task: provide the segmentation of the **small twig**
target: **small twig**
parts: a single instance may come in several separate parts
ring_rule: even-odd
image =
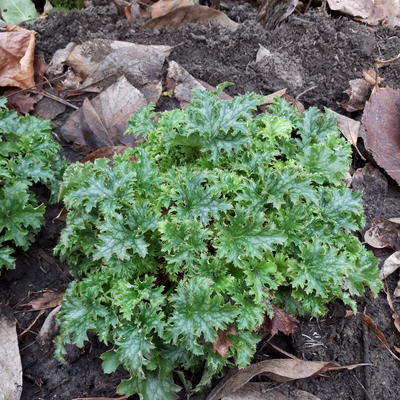
[[[300,98],[301,97],[308,92],[317,88],[317,85],[313,86],[305,90],[298,94],[295,98],[295,99],[297,102]]]
[[[43,90],[42,89],[39,93],[46,97],[47,97],[53,100],[70,107],[76,110],[79,110],[79,107],[76,106],[63,99],[59,97],[49,93]]]
[[[21,93],[32,90],[37,89],[41,86],[46,85],[44,84],[49,84],[52,82],[54,82],[66,76],[66,73],[63,74],[55,78],[50,80],[46,79],[47,80],[37,84],[36,84],[33,86],[23,89],[18,90],[12,93],[5,96],[7,98],[19,93]]]

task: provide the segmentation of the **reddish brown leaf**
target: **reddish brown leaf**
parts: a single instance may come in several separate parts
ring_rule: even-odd
[[[45,61],[44,55],[45,54],[41,53],[39,54],[35,54],[34,59],[34,80],[36,85],[41,84],[44,80],[44,76],[47,70],[48,66],[46,62]]]
[[[360,134],[363,138],[366,149],[370,152],[379,166],[385,169],[388,174],[400,184],[400,160],[397,156],[400,150],[400,111],[400,90],[388,88],[383,88],[376,91],[372,94],[368,102],[366,103],[362,119],[362,128]]]
[[[274,335],[281,332],[287,335],[294,333],[297,327],[298,321],[294,316],[288,313],[277,306],[273,306],[273,310],[274,314],[272,320],[266,313],[263,323],[259,329],[259,333],[263,336],[270,334]]]
[[[13,109],[22,114],[26,114],[34,110],[34,107],[37,102],[37,96],[33,95],[27,91],[22,92],[19,90],[12,90],[5,91],[4,94],[7,98],[8,102],[8,106]]]
[[[376,71],[370,69],[368,70],[362,70],[363,77],[369,85],[374,86],[378,85],[385,79],[380,77],[379,77],[376,72]]]
[[[392,221],[383,217],[377,217],[372,220],[372,224],[370,228],[365,232],[364,239],[366,243],[373,247],[378,248],[391,248],[395,250],[400,250],[400,224]]]
[[[156,2],[150,7],[151,18],[153,19],[158,18],[164,16],[168,14],[176,9],[189,6],[193,6],[195,1],[191,0],[160,0]]]
[[[218,330],[218,336],[217,340],[213,343],[213,350],[217,353],[223,357],[228,353],[229,349],[233,344],[232,343],[227,336],[231,335],[235,336],[237,332],[235,327],[233,326],[232,326],[225,331]]]
[[[89,162],[93,162],[95,159],[102,158],[112,159],[114,154],[121,154],[129,147],[124,145],[120,145],[118,146],[109,146],[103,147],[89,154],[82,159],[82,163]]]
[[[361,321],[375,334],[377,338],[382,344],[390,353],[393,357],[399,361],[400,361],[400,358],[395,355],[391,349],[385,337],[382,332],[381,332],[373,321],[370,317],[366,315],[362,315],[361,317]]]

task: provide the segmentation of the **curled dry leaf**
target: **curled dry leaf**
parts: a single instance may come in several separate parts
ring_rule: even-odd
[[[167,14],[160,17],[149,20],[145,25],[146,28],[156,29],[171,28],[176,28],[184,24],[191,23],[197,23],[210,22],[221,26],[232,32],[236,31],[239,25],[238,23],[232,20],[224,13],[218,10],[204,6],[202,6],[195,4],[197,5],[186,6],[177,8]]]
[[[285,95],[287,90],[287,88],[283,88],[268,95],[264,96],[264,100],[262,104],[260,105],[267,105],[272,103],[276,97],[281,97]]]
[[[298,320],[293,316],[277,306],[273,305],[273,315],[272,319],[267,315],[265,316],[264,321],[259,330],[260,334],[265,337],[268,334],[275,335],[279,332],[289,335],[294,333],[296,329],[298,324]]]
[[[15,110],[22,114],[30,113],[29,112],[34,110],[35,105],[37,101],[31,94],[26,92],[22,92],[18,90],[11,89],[4,92],[4,96],[6,96],[8,101],[8,107]]]
[[[395,326],[398,332],[400,332],[400,316],[396,311],[394,307],[393,299],[391,294],[387,286],[385,285],[386,286],[385,289],[387,297],[387,301],[390,308],[392,312],[392,318],[394,322],[394,326]],[[394,346],[394,348],[397,352],[396,346]]]
[[[41,296],[25,304],[21,304],[21,308],[23,306],[27,306],[31,307],[32,310],[43,310],[56,307],[61,304],[61,303],[63,299],[64,293],[60,293],[52,291],[44,291],[41,295]]]
[[[378,76],[376,71],[370,69],[368,70],[362,70],[363,77],[368,84],[372,86],[376,86],[380,84],[385,79]]]
[[[394,253],[386,259],[380,271],[380,278],[383,279],[387,278],[388,276],[397,270],[400,266],[400,251],[397,251]]]
[[[251,365],[243,369],[230,371],[225,378],[221,380],[208,396],[206,400],[217,400],[230,395],[236,392],[246,384],[254,377],[259,375],[267,377],[278,382],[287,382],[293,380],[302,379],[321,374],[331,370],[347,369],[350,370],[361,366],[365,366],[370,364],[358,364],[342,366],[332,362],[307,361],[296,359],[273,359],[259,362]]]
[[[350,88],[345,90],[344,93],[348,94],[349,100],[341,105],[346,111],[351,112],[359,111],[364,109],[364,106],[368,98],[370,87],[369,83],[364,79],[359,79],[349,80]]]
[[[24,89],[35,85],[34,76],[34,61],[35,39],[36,32],[12,25],[7,25],[6,30],[0,32],[0,86],[7,87],[7,86],[16,87]]]
[[[400,58],[400,52],[398,55],[392,58],[385,60],[375,60],[374,63],[375,66],[380,67],[388,65],[393,63],[399,60]]]
[[[22,392],[22,368],[16,330],[16,325],[15,321],[11,316],[8,310],[0,307],[0,386],[1,390],[0,394],[0,398],[6,400],[19,400]]]
[[[392,221],[383,217],[377,217],[372,220],[372,224],[370,228],[365,232],[364,239],[366,243],[373,247],[378,248],[391,248],[395,250],[400,250],[400,224]]]
[[[384,168],[389,175],[400,184],[400,160],[398,157],[400,150],[400,115],[399,111],[400,107],[400,90],[388,88],[382,88],[374,92],[367,103],[366,103],[362,119],[362,128],[359,135],[363,138],[366,149],[371,152],[372,156],[380,167]]]
[[[94,162],[95,159],[102,158],[106,158],[111,160],[113,158],[114,154],[121,154],[129,147],[124,145],[120,145],[118,146],[109,146],[103,147],[95,151],[90,153],[82,159],[82,163],[89,162]]]
[[[36,338],[36,339],[42,347],[49,348],[51,345],[54,338],[57,333],[56,316],[61,307],[60,304],[50,312],[47,316]]]

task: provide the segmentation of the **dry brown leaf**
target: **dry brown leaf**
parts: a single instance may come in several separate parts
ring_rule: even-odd
[[[118,146],[107,146],[99,149],[93,152],[92,152],[83,158],[81,162],[85,163],[86,162],[92,162],[96,159],[101,158],[106,158],[111,160],[113,158],[114,154],[121,154],[130,146],[120,145]]]
[[[64,296],[64,293],[60,293],[52,291],[44,291],[41,295],[41,296],[25,304],[21,304],[20,306],[27,306],[31,307],[32,310],[43,310],[51,308],[54,308],[61,304],[62,301]]]
[[[400,266],[400,251],[397,251],[394,253],[386,259],[380,271],[380,278],[383,279],[387,278],[388,276],[397,270]]]
[[[383,217],[377,217],[372,220],[372,224],[370,228],[365,232],[364,239],[366,243],[373,247],[378,248],[391,248],[395,250],[400,250],[400,224],[391,221]]]
[[[178,8],[190,6],[192,6],[196,3],[192,0],[160,0],[156,2],[150,7],[150,12],[152,20],[153,19],[158,18],[166,15]]]
[[[328,109],[330,113],[334,115],[337,119],[337,124],[339,130],[352,146],[357,147],[357,142],[359,134],[360,122],[353,119],[337,113],[330,109]]]
[[[259,333],[264,337],[268,334],[275,335],[279,332],[289,335],[294,333],[296,329],[298,324],[298,320],[292,315],[283,310],[277,306],[273,305],[273,315],[272,320],[266,313],[263,324],[259,328]]]
[[[277,26],[294,12],[298,3],[298,0],[264,0],[258,12],[257,21],[265,25],[265,28],[271,30],[276,28]]]
[[[218,330],[218,335],[217,339],[213,344],[213,348],[214,352],[218,353],[220,356],[225,357],[228,352],[230,347],[234,344],[230,341],[228,337],[229,335],[233,336],[237,334],[236,327],[232,326],[225,331]]]
[[[183,108],[191,102],[193,95],[193,89],[207,90],[211,91],[215,90],[215,87],[195,78],[185,69],[179,64],[174,61],[170,61],[166,79],[167,86],[167,90],[173,93],[175,97],[180,103],[180,107]],[[230,96],[223,92],[222,92],[219,98],[222,100],[228,100],[232,99]]]
[[[263,105],[267,105],[272,103],[276,97],[281,97],[286,94],[287,88],[283,88],[268,95],[264,96],[264,101],[260,104]]]
[[[283,387],[271,388],[269,383],[259,382],[256,383],[252,382],[248,383],[236,392],[230,395],[223,397],[222,400],[320,400],[319,398],[305,391],[291,388]]]
[[[92,100],[85,99],[81,109],[72,113],[62,128],[61,133],[65,140],[72,142],[75,148],[88,152],[96,150],[103,147],[118,145],[126,145],[130,146],[136,142],[137,138],[131,135],[123,137],[123,133],[126,129],[130,116],[148,103],[143,94],[128,82],[124,75],[116,82],[101,93]]]
[[[22,114],[26,114],[34,110],[35,106],[37,102],[37,98],[30,93],[26,92],[22,92],[19,90],[10,89],[3,93],[7,97],[8,103],[9,108],[13,109]]]
[[[228,30],[233,32],[237,30],[239,24],[231,19],[224,13],[218,10],[204,6],[195,5],[193,6],[179,7],[166,15],[147,21],[144,27],[153,29],[176,28],[187,23],[194,23],[211,22],[222,26]]]
[[[306,378],[324,373],[331,370],[348,369],[350,370],[362,366],[371,365],[369,364],[358,364],[342,366],[332,362],[307,361],[295,359],[274,359],[267,360],[253,364],[243,369],[230,371],[223,380],[221,380],[208,396],[206,400],[218,400],[224,397],[235,393],[254,377],[259,375],[267,377],[278,382],[287,382],[293,380]]]
[[[382,24],[387,24],[395,27],[399,25],[400,8],[400,4],[398,0],[327,0],[330,9],[349,15],[366,24],[374,26]]]
[[[160,96],[162,91],[161,79],[162,75],[162,70],[165,59],[170,53],[172,48],[168,46],[148,45],[141,45],[127,42],[102,39],[95,39],[73,47],[65,62],[83,79],[82,86],[85,87],[91,86],[91,90],[96,87],[100,91],[104,90],[112,84],[118,81],[121,76],[125,76],[129,83],[144,94],[148,103],[156,103]]]
[[[370,317],[365,314],[361,316],[361,321],[374,333],[377,338],[382,344],[396,360],[400,361],[400,358],[395,355],[391,349],[385,337],[382,332],[378,329],[376,325]]]
[[[368,84],[372,86],[376,86],[380,84],[383,80],[384,82],[384,78],[379,77],[376,72],[376,71],[370,69],[368,70],[362,70],[363,77]]]
[[[6,400],[16,400],[20,399],[22,391],[22,368],[20,354],[18,346],[18,340],[16,330],[16,324],[9,311],[3,308],[0,308],[0,387],[0,398]]]
[[[348,94],[349,100],[341,105],[346,111],[351,112],[359,111],[364,109],[364,105],[368,98],[370,86],[366,80],[361,78],[359,79],[349,80],[350,88],[345,90],[344,93]]]
[[[392,318],[394,322],[394,326],[395,326],[398,332],[400,332],[400,315],[398,314],[397,313],[395,309],[392,296],[387,286],[388,285],[385,285],[385,289],[387,297],[387,301],[390,309],[391,309],[392,313]]]
[[[388,174],[400,184],[400,160],[397,156],[400,150],[400,142],[399,138],[400,126],[400,90],[388,88],[382,88],[374,92],[367,103],[366,103],[362,119],[362,129],[359,134],[363,137],[366,148],[372,155],[379,166],[385,169]]]
[[[34,111],[34,115],[44,118],[53,119],[57,116],[63,113],[66,109],[66,105],[45,96],[36,104]],[[47,88],[47,92],[51,94],[57,95],[57,92],[51,88]]]
[[[13,25],[7,25],[6,30],[0,32],[0,86],[7,87],[7,86],[16,87],[24,89],[35,85],[34,76],[34,61],[35,39],[35,32]]]

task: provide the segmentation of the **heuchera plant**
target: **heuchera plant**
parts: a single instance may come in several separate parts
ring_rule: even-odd
[[[350,146],[338,135],[335,118],[312,107],[301,116],[283,100],[277,100],[270,108],[270,112],[253,116],[253,112],[264,98],[255,94],[246,94],[229,101],[218,101],[223,85],[214,92],[195,91],[192,103],[184,109],[155,114],[149,105],[131,118],[128,133],[143,134],[147,141],[139,148],[114,157],[113,161],[98,159],[91,163],[70,165],[65,174],[60,194],[68,210],[67,224],[56,252],[68,261],[75,280],[68,287],[59,317],[58,357],[62,357],[64,344],[71,343],[83,347],[90,331],[111,348],[102,355],[104,372],[111,373],[121,366],[129,372],[130,378],[119,385],[120,394],[138,393],[143,400],[174,399],[179,388],[175,382],[178,376],[185,385],[185,370],[200,376],[196,391],[208,384],[212,376],[231,363],[241,368],[249,364],[259,340],[257,329],[274,304],[293,314],[318,316],[326,312],[326,303],[337,298],[355,309],[354,295],[362,295],[365,285],[377,293],[380,289],[376,260],[351,233],[364,224],[360,194],[347,188],[344,179],[347,175],[351,156]],[[224,358],[213,350],[213,344],[224,331],[232,344]]]
[[[59,155],[59,146],[52,138],[50,121],[30,116],[20,117],[16,112],[5,109],[6,99],[0,97],[0,267],[11,269],[15,267],[15,259],[13,255],[15,247],[27,249],[42,225],[45,206],[39,203],[35,194],[31,189],[34,184],[40,183],[45,185],[57,195],[59,182],[62,175],[62,171],[65,164]]]

